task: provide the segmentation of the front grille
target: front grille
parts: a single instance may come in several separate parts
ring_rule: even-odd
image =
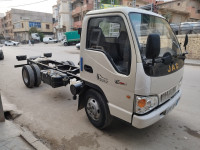
[[[160,104],[161,104],[170,99],[176,92],[176,86],[167,91],[162,94],[161,93],[160,100]]]

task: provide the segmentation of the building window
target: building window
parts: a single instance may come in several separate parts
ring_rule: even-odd
[[[180,6],[180,3],[178,3],[177,6]]]
[[[46,29],[50,29],[50,28],[49,24],[46,24]]]
[[[198,11],[196,12],[200,14],[200,10],[196,10]]]
[[[23,22],[22,24],[22,28],[24,28]]]

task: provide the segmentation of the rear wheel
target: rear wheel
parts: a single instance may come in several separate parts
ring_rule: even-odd
[[[35,81],[35,77],[34,72],[31,66],[29,65],[25,65],[24,67],[23,65],[22,72],[22,77],[25,85],[29,88],[30,88],[34,87]]]
[[[35,80],[35,82],[34,86],[38,87],[41,83],[40,69],[38,65],[34,64],[31,65],[31,66],[34,72]]]
[[[0,52],[0,60],[3,60],[4,59],[4,55],[3,52]]]
[[[106,101],[104,97],[98,92],[92,89],[91,89],[87,91],[85,98],[86,102],[85,109],[87,116],[91,123],[96,127],[100,129],[103,129],[110,125],[112,118],[110,114],[110,112]]]
[[[68,46],[68,43],[66,42],[65,41],[64,46]]]
[[[74,66],[76,65],[71,61],[67,61],[69,65]]]

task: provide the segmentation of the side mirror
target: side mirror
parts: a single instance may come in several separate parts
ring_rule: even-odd
[[[149,59],[153,59],[153,63],[154,63],[154,59],[158,57],[160,53],[160,35],[158,34],[149,34],[148,38],[147,38],[146,53],[146,58]]]
[[[78,33],[81,37],[82,28],[78,28]]]
[[[184,45],[185,48],[185,50],[188,43],[188,35],[186,33]]]

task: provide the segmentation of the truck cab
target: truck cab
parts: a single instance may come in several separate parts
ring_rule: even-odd
[[[180,87],[183,75],[184,61],[185,57],[181,50],[179,43],[170,26],[165,18],[155,13],[140,9],[125,7],[114,8],[92,11],[88,12],[84,18],[82,27],[80,53],[80,76],[84,84],[84,88],[79,96],[79,110],[85,106],[86,113],[91,123],[95,126],[102,129],[109,125],[114,116],[126,121],[136,128],[144,128],[153,124],[162,118],[176,106],[181,96],[181,92]]]

